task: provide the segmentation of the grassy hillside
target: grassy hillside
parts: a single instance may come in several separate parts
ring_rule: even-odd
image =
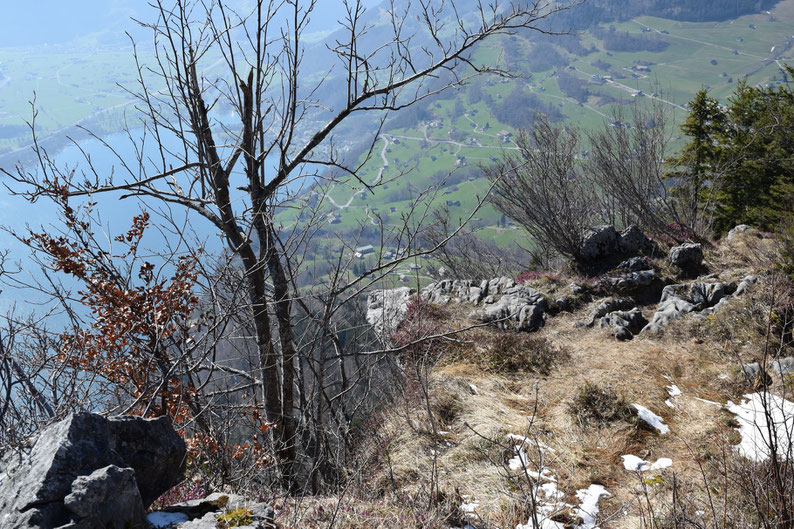
[[[442,186],[431,204],[449,207],[450,217],[464,217],[489,188],[478,167],[515,147],[510,138],[505,141],[501,136],[514,136],[520,127],[528,125],[535,110],[555,115],[560,123],[570,123],[586,131],[604,126],[618,107],[636,101],[642,104],[655,100],[671,112],[670,129],[673,150],[682,144],[678,126],[687,114],[687,104],[698,90],[706,86],[713,96],[727,102],[740,79],[754,85],[785,82],[779,66],[791,59],[794,40],[791,28],[794,21],[794,0],[785,0],[771,10],[720,22],[684,22],[649,16],[594,27],[575,36],[539,38],[532,34],[509,36],[477,51],[475,59],[488,65],[499,61],[522,76],[514,79],[498,78],[473,82],[461,90],[404,112],[388,121],[367,160],[363,154],[356,161],[363,165],[357,176],[366,183],[388,182],[372,191],[362,192],[363,186],[353,178],[332,186],[325,201],[325,213],[336,218],[327,228],[328,236],[344,231],[353,234],[361,224],[375,224],[375,212],[387,226],[400,223],[400,214],[408,210],[417,192],[432,184]],[[477,214],[476,228],[486,228],[481,234],[508,247],[527,238],[520,229],[499,226],[501,215],[488,205]],[[557,65],[537,60],[552,53]],[[284,216],[284,223],[291,223],[289,214]],[[378,243],[365,237],[364,243]]]

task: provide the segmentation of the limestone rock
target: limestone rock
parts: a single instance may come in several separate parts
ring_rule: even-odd
[[[113,465],[121,469],[130,468],[134,470],[138,489],[144,507],[181,480],[184,470],[185,444],[171,427],[167,418],[145,419],[138,417],[122,417],[110,419],[91,413],[76,413],[42,430],[32,444],[21,452],[6,454],[0,467],[4,469],[0,477],[0,527],[57,527],[79,522],[78,516],[65,505],[64,498],[73,492],[72,487],[76,477],[93,475],[94,471]]]
[[[625,270],[631,272],[649,271],[653,269],[653,265],[647,257],[637,256],[626,260],[621,262],[615,269]]]
[[[610,297],[603,300],[590,314],[588,320],[584,325],[585,326],[592,327],[601,318],[614,311],[627,310],[633,307],[633,302],[627,299]]]
[[[184,441],[174,430],[168,418],[145,419],[134,416],[120,416],[108,419],[110,433],[109,444],[111,452],[121,460],[119,466],[130,467],[135,471],[135,479],[138,485],[143,503],[147,507],[165,492],[183,479],[186,462],[186,447]]]
[[[620,252],[627,255],[631,255],[641,253],[646,253],[653,249],[654,244],[642,231],[639,227],[633,225],[620,232],[617,242],[617,247]]]
[[[752,229],[751,227],[745,224],[740,224],[731,229],[728,233],[726,237],[728,240],[732,240],[736,238],[740,235],[751,231]]]
[[[581,242],[579,253],[581,259],[586,262],[593,261],[610,255],[618,251],[618,239],[619,235],[613,226],[606,225],[592,228],[586,233]]]
[[[129,529],[138,528],[143,529],[147,527],[145,513],[133,468],[120,468],[114,465],[110,465],[85,476],[78,476],[72,484],[71,491],[64,499],[64,505],[79,521],[79,527],[86,529]]]
[[[599,325],[602,328],[608,328],[613,329],[615,338],[622,341],[630,340],[643,329],[649,323],[644,317],[639,309],[635,307],[629,311],[617,311],[611,312],[601,318]]]
[[[669,255],[670,263],[683,271],[688,272],[699,267],[702,263],[703,259],[703,248],[701,243],[688,243],[671,248]]]
[[[656,332],[671,321],[682,318],[686,315],[691,313],[702,319],[717,312],[730,300],[747,292],[758,279],[751,275],[744,278],[737,286],[732,283],[710,282],[694,282],[690,284],[682,284],[668,285],[663,289],[661,298],[651,322],[640,332],[645,333]]]
[[[404,318],[411,297],[416,291],[408,287],[375,291],[368,296],[366,318],[368,323],[372,326],[377,336],[384,342],[388,341]]]

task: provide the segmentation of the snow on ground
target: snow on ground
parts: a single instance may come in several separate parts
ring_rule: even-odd
[[[187,515],[183,513],[154,512],[147,515],[147,520],[153,529],[167,528],[174,527],[178,524],[186,522],[189,520]]]
[[[729,401],[725,406],[727,410],[736,415],[742,440],[737,447],[738,453],[753,461],[758,462],[768,460],[772,453],[772,445],[777,445],[777,455],[787,459],[791,457],[791,452],[794,448],[792,441],[794,437],[794,403],[770,393],[756,393],[745,395],[740,405]],[[767,421],[767,414],[772,422]]]
[[[599,511],[598,502],[601,497],[607,497],[611,496],[602,485],[596,484],[592,484],[586,489],[578,490],[576,494],[580,501],[580,506],[577,510],[577,514],[584,522],[577,527],[581,529],[594,529],[596,526],[597,516]]]
[[[671,458],[660,458],[653,464],[634,455],[629,454],[621,456],[623,459],[625,469],[631,471],[643,472],[663,469],[671,467],[673,462]]]
[[[537,516],[539,529],[566,529],[565,525],[550,518],[562,510],[574,507],[564,502],[565,494],[558,489],[556,477],[549,468],[543,468],[538,472],[530,469],[528,456],[524,448],[532,442],[542,453],[554,450],[539,442],[531,440],[524,436],[509,433],[508,438],[516,443],[514,448],[516,455],[507,462],[511,471],[521,470],[532,480],[537,500]],[[598,513],[598,502],[600,498],[611,496],[602,485],[593,484],[586,489],[580,489],[575,493],[580,502],[580,506],[574,509],[574,515],[582,520],[582,524],[573,526],[573,529],[595,529]],[[518,524],[515,529],[536,529],[534,522],[531,518],[526,524]],[[460,509],[464,509],[465,502]]]
[[[666,386],[666,389],[670,397],[674,397],[678,396],[682,394],[682,391],[674,384],[670,384],[672,385]]]
[[[638,404],[635,403],[631,405],[637,409],[639,418],[657,430],[661,434],[665,434],[669,433],[669,427],[665,425],[662,418],[646,408]]]

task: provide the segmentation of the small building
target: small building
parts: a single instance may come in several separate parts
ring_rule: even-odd
[[[510,142],[510,138],[512,137],[512,133],[508,131],[504,130],[499,131],[497,134],[501,142],[506,143]]]
[[[374,253],[374,249],[373,245],[367,245],[360,247],[355,248],[355,256],[358,258],[363,259],[366,255]]]

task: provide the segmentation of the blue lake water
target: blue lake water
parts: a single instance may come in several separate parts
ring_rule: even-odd
[[[175,245],[177,238],[157,214],[171,216],[182,229],[189,229],[209,253],[219,251],[224,244],[216,228],[201,216],[178,205],[164,205],[157,200],[132,198],[120,199],[121,192],[91,197],[97,203],[95,210],[101,220],[101,226],[96,230],[98,238],[111,238],[129,229],[132,218],[144,208],[151,213],[152,223],[166,226],[161,231],[150,227],[143,241],[144,248],[156,253],[168,244]],[[88,139],[75,146],[67,147],[53,157],[58,168],[68,173],[73,170],[89,172],[85,153],[90,157],[90,163],[101,180],[113,174],[118,183],[131,176],[122,168],[121,159],[134,171],[138,170],[136,150],[126,134],[114,134],[101,139]],[[0,192],[0,224],[24,236],[29,230],[55,233],[63,227],[58,218],[57,209],[49,199],[41,199],[32,204],[21,197],[13,195],[3,188]],[[30,260],[30,250],[7,232],[0,232],[0,249],[8,252],[7,262],[18,263],[23,271],[19,278],[29,281],[42,277],[39,267]],[[15,303],[22,313],[45,300],[45,296],[28,289],[20,289],[0,285],[0,312],[4,312]],[[150,136],[146,141],[146,158],[156,162],[145,162],[148,175],[156,174],[161,171],[162,160],[153,140]],[[233,200],[238,210],[245,206],[244,192],[236,191]],[[175,137],[165,138],[165,144],[171,149],[177,149],[180,145]],[[239,182],[233,182],[232,188],[245,184],[244,176],[238,173]],[[184,190],[188,188],[187,179],[177,181]],[[3,177],[3,182],[16,189],[20,188]],[[174,159],[166,160],[166,164],[181,165]],[[276,162],[270,159],[268,166],[273,168]],[[133,137],[139,136],[140,131],[133,131]],[[93,181],[95,175],[89,174],[89,179]],[[112,147],[112,151],[105,146],[103,142]],[[6,265],[10,270],[15,265]],[[34,171],[32,164],[28,170]]]

